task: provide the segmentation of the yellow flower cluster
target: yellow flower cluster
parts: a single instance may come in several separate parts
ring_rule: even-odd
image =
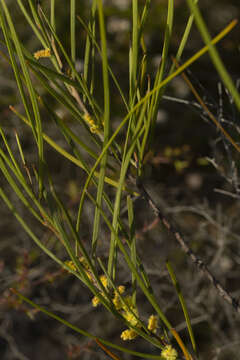
[[[89,267],[87,263],[87,262],[84,257],[80,257],[79,260],[82,265],[86,271],[86,274],[91,281],[93,281],[93,277],[91,272],[89,271]],[[73,261],[65,261],[65,263],[70,269],[70,270],[77,271],[77,269]],[[72,271],[68,271],[70,272]]]
[[[113,303],[115,306],[116,310],[120,310],[122,307],[122,302],[120,297],[118,293],[115,290],[114,294]],[[123,294],[125,291],[125,287],[121,285],[121,286],[118,287],[118,290],[120,294]]]
[[[138,326],[138,311],[135,305],[133,304],[131,296],[126,296],[124,300],[125,302],[122,301],[120,295],[121,295],[125,292],[125,288],[122,284],[118,287],[118,291],[114,291],[114,296],[112,300],[115,307],[128,322],[133,326]],[[123,331],[121,335],[121,337],[124,341],[127,340],[131,340],[135,338],[136,338],[137,334],[133,329],[128,329],[124,331]],[[106,290],[107,287],[107,279],[105,275],[101,275],[100,280]],[[99,305],[100,301],[98,297],[94,296],[92,300],[92,305],[95,307]],[[101,295],[104,296],[103,292]]]
[[[83,257],[79,258],[79,260],[86,271],[86,274],[91,281],[94,282],[94,279],[92,273],[90,272],[88,264],[85,258]],[[107,278],[105,275],[101,275],[100,278],[100,280],[104,288],[107,289],[108,283]],[[72,270],[77,271],[77,269],[73,261],[65,261],[65,264]],[[98,297],[96,296],[94,296],[92,300],[92,305],[95,307],[99,305],[100,301]],[[101,294],[103,297],[105,296],[103,292],[101,292]]]
[[[138,318],[138,310],[136,306],[133,302],[132,296],[125,296],[123,302],[120,295],[121,295],[125,292],[125,288],[122,284],[118,287],[118,291],[114,291],[114,296],[112,300],[115,307],[118,312],[134,327],[141,327]],[[177,351],[168,344],[162,351],[161,355],[167,360],[175,360],[177,356]],[[121,339],[125,341],[134,339],[138,336],[137,332],[133,329],[130,328],[125,330],[121,333]],[[151,315],[148,320],[148,328],[151,332],[156,333],[158,326],[158,319],[156,315]],[[79,260],[85,269],[87,275],[91,281],[94,281],[88,265],[83,256]],[[108,285],[108,281],[106,275],[101,275],[100,280],[104,288],[107,289]],[[93,307],[97,307],[100,303],[99,296],[93,296],[92,303]],[[66,261],[65,264],[72,270],[77,271],[76,267],[73,261]],[[100,292],[101,296],[105,296],[104,292]]]
[[[96,296],[94,296],[92,300],[92,305],[93,307],[97,307],[99,305],[100,301],[98,297]]]
[[[152,331],[150,332],[156,333],[158,326],[158,320],[157,316],[153,315],[151,315],[148,320],[148,330]]]
[[[40,50],[34,53],[35,60],[36,59],[38,60],[40,58],[49,58],[51,55],[51,51],[48,47],[47,49]]]
[[[97,133],[99,131],[99,127],[95,122],[90,115],[91,114],[85,113],[83,117],[84,117],[85,122],[89,125],[90,125],[90,131],[93,133]]]
[[[126,297],[125,301],[127,301],[128,305],[131,310],[131,311],[128,310],[125,304],[122,307],[123,311],[125,311],[121,314],[124,316],[126,320],[130,322],[132,326],[138,327],[142,327],[141,326],[138,321],[137,316],[138,318],[138,311],[136,307],[132,305],[131,301],[131,297]],[[154,333],[156,333],[158,326],[158,320],[157,316],[153,315],[151,315],[148,320],[148,329]],[[131,340],[135,338],[136,338],[137,334],[133,329],[129,329],[122,332],[121,337],[124,340]],[[173,359],[169,358],[169,360],[175,360],[173,357]],[[133,315],[135,314],[136,316]]]
[[[162,351],[161,354],[162,357],[167,360],[175,360],[177,359],[178,355],[177,351],[170,345],[166,345]]]
[[[74,263],[72,262],[74,261],[65,261],[65,264],[72,270],[76,271],[76,267]]]
[[[132,296],[125,296],[122,302],[121,296],[125,291],[125,287],[122,285],[120,285],[117,291],[114,292],[114,296],[112,300],[115,307],[118,312],[134,327],[141,327],[138,318],[138,310],[136,306],[133,302]],[[134,339],[138,336],[137,332],[133,329],[130,328],[125,330],[121,333],[121,339],[125,341]],[[157,316],[151,315],[148,321],[148,329],[154,333],[156,333],[158,326],[158,320]],[[95,296],[92,300],[92,305],[95,307],[100,303],[99,298]],[[100,279],[104,287],[107,288],[107,278],[103,275]]]
[[[125,291],[125,286],[121,285],[118,287],[118,291],[114,291],[114,295],[112,300],[115,307],[118,312],[128,321],[131,326],[140,328],[141,326],[138,319],[138,310],[136,306],[133,302],[132,296],[125,296],[122,302],[121,296]],[[121,333],[121,339],[125,341],[128,340],[132,340],[136,338],[138,334],[134,329],[129,328],[125,330]],[[148,321],[148,329],[155,333],[157,329],[158,325],[157,320],[157,316],[151,315]],[[79,260],[82,265],[85,269],[87,275],[92,282],[93,280],[93,276],[89,270],[89,266],[83,256]],[[100,280],[104,288],[107,289],[108,287],[108,281],[106,275],[101,275]],[[99,296],[93,296],[92,303],[93,307],[97,307],[100,303]],[[72,270],[77,271],[76,267],[73,261],[66,261],[65,264]],[[100,294],[104,297],[105,295],[101,290]],[[171,360],[175,360],[173,359],[169,358]]]
[[[105,289],[106,289],[108,284],[107,277],[105,275],[101,275],[100,278],[100,280]]]
[[[115,293],[115,296],[113,301],[116,307],[116,308],[121,314],[132,326],[137,327],[141,327],[141,324],[139,324],[138,317],[138,310],[135,304],[134,304],[131,296],[127,296],[124,298],[124,302],[120,299],[119,295]],[[125,341],[127,340],[131,340],[135,339],[138,335],[136,331],[133,329],[126,329],[128,330],[124,330],[121,334],[121,339]],[[125,287],[119,285],[118,290],[121,295],[125,290]]]
[[[132,340],[136,338],[138,334],[132,329],[128,329],[124,331],[121,334],[121,339],[125,341],[128,340]]]
[[[107,289],[108,281],[107,282],[107,277],[105,275],[101,275],[100,278],[100,280],[104,288]],[[100,301],[98,297],[96,296],[94,296],[92,300],[92,304],[94,308],[95,307],[99,305]],[[103,292],[101,292],[101,295],[104,297],[105,296]]]
[[[138,311],[137,307],[133,304],[131,296],[127,296],[126,298],[125,296],[125,302],[126,304],[123,303],[122,306],[122,314],[125,319],[133,326],[137,326],[138,324],[138,318],[137,320],[138,315]]]

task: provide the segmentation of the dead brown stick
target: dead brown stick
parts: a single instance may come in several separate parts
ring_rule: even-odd
[[[138,177],[136,184],[140,193],[143,197],[149,204],[153,211],[156,217],[158,217],[167,230],[172,234],[182,249],[191,260],[203,273],[208,279],[211,283],[216,289],[219,295],[227,302],[240,314],[240,308],[239,301],[231,296],[222,286],[220,283],[212,274],[205,263],[201,259],[197,257],[187,244],[184,237],[173,222],[168,220],[163,213],[159,207],[154,202],[151,197],[145,189],[140,179]]]

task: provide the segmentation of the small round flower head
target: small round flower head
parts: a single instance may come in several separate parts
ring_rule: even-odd
[[[105,289],[106,289],[108,284],[107,277],[105,275],[101,275],[100,278],[100,280]]]
[[[162,357],[167,360],[176,360],[178,355],[177,351],[170,345],[166,345],[162,351],[161,354]]]
[[[84,117],[84,119],[89,126],[90,126],[90,130],[93,134],[94,133],[98,132],[99,128],[97,124],[96,125],[94,121],[91,117],[90,114],[86,113],[85,113],[83,117]]]
[[[122,307],[122,302],[117,292],[114,293],[113,303],[116,309],[116,310],[120,310]]]
[[[136,338],[138,334],[132,329],[128,329],[124,331],[123,331],[121,335],[121,339],[125,341],[128,340],[132,340]]]
[[[134,303],[133,305],[132,297],[130,296],[126,296],[125,299],[126,304],[123,303],[122,306],[123,311],[122,314],[125,319],[133,326],[137,326],[138,325],[138,321],[137,316],[138,318],[138,310]]]
[[[51,51],[48,47],[47,49],[40,50],[34,53],[34,57],[38,60],[40,58],[47,58],[51,56]]]
[[[97,307],[99,305],[100,301],[98,297],[94,296],[92,300],[92,303],[93,307]]]
[[[122,308],[123,304],[121,299],[119,295],[119,293],[122,294],[125,292],[125,286],[121,285],[118,288],[118,292],[116,291],[114,291],[114,294],[113,303],[118,311],[119,310]]]
[[[65,261],[65,264],[72,270],[76,271],[76,267],[74,263],[72,262],[74,261]]]
[[[88,271],[86,269],[86,274],[90,281],[91,280],[93,283],[93,278],[92,274]]]
[[[135,308],[133,313],[129,311],[124,312],[123,317],[124,315],[124,317],[132,326],[136,326],[138,325],[138,321],[137,316],[138,315],[136,310]]]
[[[151,315],[148,320],[148,330],[153,331],[151,332],[156,333],[158,326],[158,320],[157,316],[153,315]]]
[[[118,287],[118,290],[121,295],[122,294],[125,292],[125,286],[121,285]]]

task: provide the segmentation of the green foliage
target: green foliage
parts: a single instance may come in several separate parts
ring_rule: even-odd
[[[58,10],[54,0],[48,12],[33,0],[17,0],[16,5],[24,17],[25,25],[39,41],[39,51],[32,53],[18,35],[18,31],[5,0],[0,0],[0,22],[4,37],[5,48],[8,52],[7,60],[14,74],[22,106],[12,106],[11,110],[22,122],[22,126],[30,129],[36,147],[35,158],[38,166],[31,170],[26,163],[20,136],[16,128],[17,149],[12,150],[2,125],[0,129],[2,144],[0,150],[0,168],[4,177],[22,204],[43,229],[48,229],[62,247],[61,257],[54,248],[44,244],[26,219],[8,197],[2,186],[0,196],[35,244],[63,269],[69,272],[85,285],[101,305],[128,328],[127,335],[140,336],[159,350],[159,355],[140,353],[100,338],[98,334],[93,335],[34,303],[23,295],[15,291],[21,299],[82,335],[92,338],[104,345],[142,358],[157,359],[175,359],[178,353],[170,346],[174,337],[173,346],[188,359],[192,357],[166,314],[155,295],[142,260],[138,253],[134,223],[135,217],[132,196],[139,196],[135,187],[136,179],[142,175],[145,157],[154,138],[158,108],[168,83],[205,52],[209,51],[214,65],[240,109],[239,95],[225,69],[213,44],[231,30],[230,25],[212,43],[195,1],[187,1],[190,11],[176,57],[179,62],[190,33],[194,17],[205,42],[206,46],[176,70],[174,64],[169,71],[167,64],[174,23],[174,1],[169,0],[160,64],[154,78],[153,85],[147,80],[146,51],[144,28],[150,7],[148,0],[141,7],[138,0],[132,0],[132,35],[129,47],[129,95],[122,89],[117,75],[113,72],[108,55],[104,7],[101,0],[89,2],[89,18],[86,23],[76,9],[76,0],[68,2],[70,18],[69,23],[70,51],[64,47],[56,27]],[[71,212],[58,190],[58,184],[52,179],[48,159],[45,155],[46,143],[57,152],[63,161],[69,161],[85,173],[85,183],[78,190],[78,209]],[[161,323],[160,330],[149,328],[141,318],[137,303],[138,292],[143,293]],[[119,290],[118,276],[119,260],[123,258],[131,278],[131,295],[124,297]],[[83,216],[84,208],[90,204],[94,207],[92,236],[87,245],[82,241]],[[179,297],[193,349],[196,355],[196,345],[185,302],[172,269],[168,264],[168,269]],[[77,69],[77,24],[85,33],[85,49],[82,75]],[[112,104],[116,95],[115,90],[121,100],[124,113],[117,129],[112,122],[113,114]],[[109,244],[105,258],[101,260],[101,229],[104,225],[107,229]],[[52,120],[65,143],[58,144],[48,132],[48,125]],[[101,87],[102,103],[99,103],[96,86]],[[128,219],[122,218],[122,208],[127,207]],[[101,77],[97,72],[99,57],[101,62]],[[109,89],[112,80],[116,86],[114,93]],[[62,118],[59,109],[67,114],[68,121]],[[107,286],[101,279],[103,272],[107,280]],[[117,297],[122,306],[114,305]]]

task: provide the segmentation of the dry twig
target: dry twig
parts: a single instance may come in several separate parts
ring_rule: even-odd
[[[172,221],[170,222],[165,216],[159,207],[154,202],[151,197],[145,189],[142,183],[140,178],[137,178],[136,184],[140,193],[147,202],[148,202],[154,213],[160,220],[165,227],[174,237],[182,249],[191,260],[203,273],[214,286],[221,297],[230,304],[231,304],[236,311],[240,314],[240,308],[239,301],[231,296],[222,286],[219,281],[215,278],[208,268],[206,264],[201,259],[197,257],[187,244],[183,236],[176,226]]]

